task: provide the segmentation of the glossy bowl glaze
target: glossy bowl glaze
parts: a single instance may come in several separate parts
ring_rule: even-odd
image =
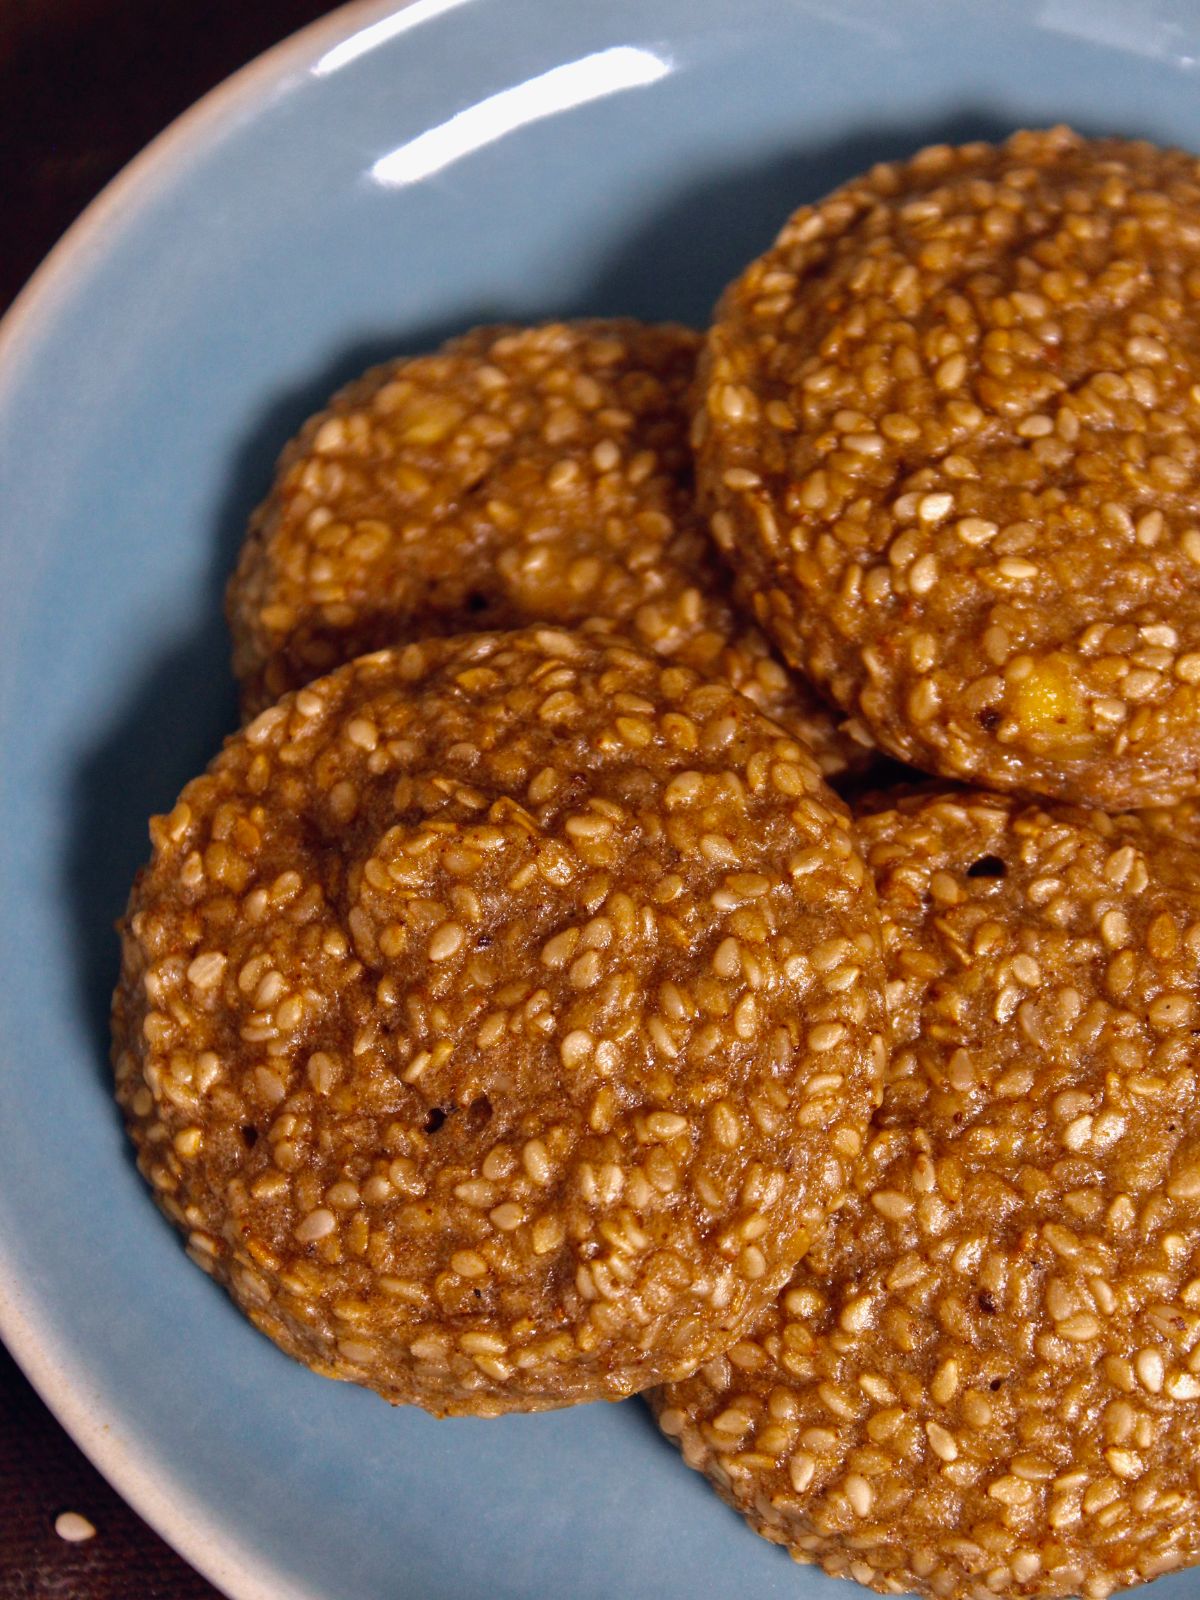
[[[112,926],[147,848],[146,819],[204,764],[235,717],[219,596],[245,521],[289,432],[340,382],[387,354],[423,347],[479,319],[615,312],[702,320],[723,283],[772,236],[787,210],[882,156],[1054,120],[1200,147],[1200,13],[1160,0],[521,0],[420,0],[350,6],[277,49],[207,99],[144,154],[71,231],[8,318],[0,346],[0,1331],[62,1420],[121,1491],[192,1562],[238,1600],[641,1600],[738,1600],[849,1594],[750,1534],[660,1438],[639,1402],[494,1422],[440,1422],[315,1377],[277,1353],[188,1262],[136,1176],[110,1097],[105,1016],[117,958]],[[1194,1598],[1200,1578],[1184,1573],[1154,1587],[1155,1600]]]

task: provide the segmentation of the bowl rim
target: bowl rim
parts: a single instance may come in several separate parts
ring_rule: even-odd
[[[180,160],[198,151],[240,111],[250,112],[266,86],[311,69],[327,54],[364,29],[414,9],[427,13],[430,19],[471,0],[348,0],[268,47],[212,87],[167,124],[106,183],[65,230],[31,274],[0,319],[0,371],[5,371],[40,331],[39,324],[52,315],[57,300],[70,289],[74,276],[102,250],[104,236],[160,191],[171,178]],[[364,43],[364,51],[391,35]],[[425,20],[425,16],[411,18],[410,26]]]
[[[323,57],[364,30],[416,9],[431,18],[472,0],[350,0],[269,47],[211,89],[166,126],[109,181],[65,231],[16,296],[0,323],[0,367],[4,388],[19,380],[20,369],[52,326],[60,304],[105,248],[110,237],[175,180],[181,164],[198,155],[241,116],[249,116],[272,87],[284,87],[292,77],[312,72]],[[121,1410],[107,1417],[98,1407],[89,1368],[63,1349],[56,1320],[22,1291],[0,1234],[0,1339],[35,1391],[82,1452],[132,1509],[204,1578],[234,1600],[328,1600],[328,1596],[278,1571],[228,1528],[212,1508],[183,1489],[173,1476],[140,1459],[135,1443],[126,1439]],[[390,29],[378,39],[363,40],[364,51],[392,36]],[[410,27],[425,19],[424,15],[405,19]]]

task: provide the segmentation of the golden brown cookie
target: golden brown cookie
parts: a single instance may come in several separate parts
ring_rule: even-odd
[[[285,450],[271,494],[256,513],[227,597],[236,669],[249,713],[357,654],[422,637],[548,622],[567,625],[604,615],[657,653],[731,682],[810,745],[827,776],[865,763],[870,740],[858,723],[853,730],[779,663],[756,628],[736,614],[693,501],[687,404],[700,337],[682,327],[595,320],[530,328],[483,328],[451,342],[436,354],[390,363],[347,387]]]
[[[805,751],[742,696],[611,636],[536,630],[424,642],[362,658],[286,698],[244,729],[151,831],[155,850],[130,899],[114,1015],[116,1080],[144,1171],[190,1249],[264,1332],[312,1368],[442,1412],[496,1413],[621,1396],[690,1369],[725,1346],[766,1306],[847,1186],[882,1075],[881,974],[874,895],[843,810]]]
[[[805,1560],[888,1593],[916,1592],[943,1600],[1083,1595],[1088,1600],[1200,1559],[1200,1083],[1195,1066],[1200,1014],[1200,857],[1157,822],[958,790],[908,797],[857,826],[879,889],[895,1053],[852,1195],[768,1314],[723,1356],[655,1395],[661,1426],[757,1530]]]
[[[1004,145],[937,146],[857,180],[792,216],[775,245],[725,293],[702,365],[703,401],[696,431],[700,481],[719,541],[735,558],[743,596],[786,655],[895,755],[928,771],[1115,808],[1166,803],[1200,791],[1200,167],[1192,155],[1114,139],[1088,141],[1064,129],[1016,135]]]

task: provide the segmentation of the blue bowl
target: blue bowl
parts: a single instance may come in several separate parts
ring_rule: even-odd
[[[204,765],[235,716],[219,597],[246,519],[288,434],[341,382],[384,355],[425,347],[477,320],[591,312],[703,320],[723,283],[772,237],[787,211],[883,156],[1058,120],[1200,148],[1200,12],[1160,0],[666,0],[417,0],[350,6],[281,46],[208,98],[138,159],[68,235],[7,319],[0,354],[0,1331],[59,1416],[114,1484],[192,1562],[236,1600],[610,1600],[613,1595],[712,1600],[845,1595],[751,1534],[660,1438],[639,1402],[494,1422],[438,1421],[315,1377],[277,1353],[187,1261],[135,1174],[110,1097],[105,1034],[117,953],[111,926],[147,848],[146,819]],[[1196,1597],[1200,1580],[1183,1573],[1154,1587],[1156,1600]]]

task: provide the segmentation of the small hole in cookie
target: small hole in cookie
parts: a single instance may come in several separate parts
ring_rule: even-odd
[[[489,602],[487,596],[479,592],[472,592],[467,596],[466,609],[472,614],[478,614],[487,610]]]
[[[470,1131],[479,1132],[490,1121],[493,1111],[492,1105],[487,1095],[477,1097],[471,1101],[467,1109],[467,1120]]]
[[[980,858],[970,865],[967,870],[967,877],[974,879],[996,879],[1003,878],[1006,874],[1007,868],[1005,862],[996,855],[987,855]]]
[[[251,1125],[243,1125],[240,1131],[244,1142],[249,1149],[253,1148],[257,1142],[259,1136],[257,1128]]]
[[[424,1126],[425,1132],[431,1134],[436,1132],[442,1127],[446,1120],[447,1114],[443,1108],[435,1106],[428,1112]]]

